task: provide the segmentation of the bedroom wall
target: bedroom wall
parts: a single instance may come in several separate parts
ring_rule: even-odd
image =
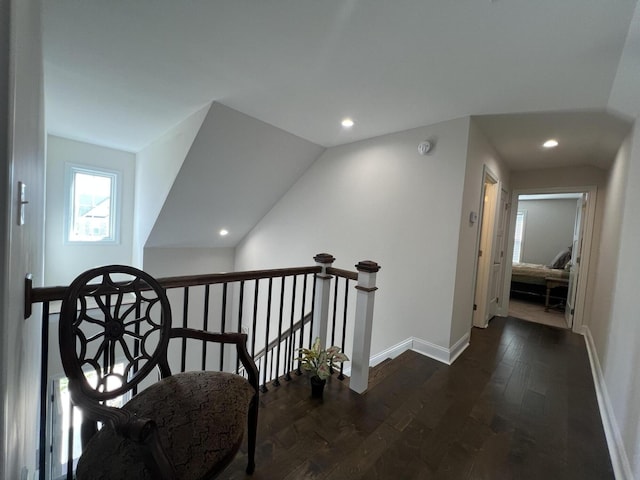
[[[47,152],[47,172],[45,266],[45,285],[68,285],[79,273],[96,266],[108,264],[131,264],[132,251],[135,169],[135,154],[50,135],[48,139]],[[121,216],[119,243],[114,244],[72,244],[64,241],[65,178],[65,167],[66,163],[105,168],[121,172],[121,203],[118,210]]]
[[[237,247],[235,270],[314,264],[311,257],[320,252],[329,252],[337,258],[335,266],[350,269],[360,260],[371,259],[383,266],[379,273],[371,354],[376,354],[413,336],[444,349],[450,345],[457,256],[469,130],[469,117],[327,149]],[[419,156],[416,146],[426,138],[437,139],[436,146],[428,156]]]
[[[519,200],[518,205],[518,211],[526,211],[526,217],[523,236],[522,263],[549,265],[557,253],[569,247],[572,243],[577,206],[577,199],[547,199],[545,200]]]

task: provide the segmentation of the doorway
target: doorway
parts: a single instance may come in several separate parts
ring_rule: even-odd
[[[596,187],[588,186],[514,191],[512,198],[511,226],[509,237],[509,259],[503,294],[509,300],[507,308],[510,316],[575,331],[581,330],[595,209]]]
[[[500,295],[505,271],[503,262],[506,224],[507,193],[501,187],[496,175],[485,166],[484,173],[479,218],[479,238],[477,252],[476,277],[474,297],[473,316],[473,327],[487,328],[489,322],[498,312],[501,306]]]

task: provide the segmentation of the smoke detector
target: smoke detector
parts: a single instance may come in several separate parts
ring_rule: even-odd
[[[418,144],[418,153],[421,155],[427,155],[432,148],[432,143],[428,141],[425,141]]]

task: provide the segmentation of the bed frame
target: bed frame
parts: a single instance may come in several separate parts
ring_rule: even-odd
[[[568,287],[569,272],[563,269],[553,269],[544,265],[515,263],[512,266],[511,289],[511,297],[542,303],[544,298],[545,311],[556,306],[563,309],[566,302]]]

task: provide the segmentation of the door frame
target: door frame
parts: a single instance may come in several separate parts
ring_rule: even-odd
[[[502,188],[502,184],[496,174],[485,164],[483,168],[481,195],[479,201],[478,218],[479,226],[476,240],[474,282],[474,294],[473,301],[474,309],[472,313],[471,320],[472,326],[483,328],[488,327],[488,321],[485,319],[487,306],[489,282],[489,269],[493,255],[493,243],[495,239],[496,221],[497,216],[496,211],[499,205],[498,199]],[[493,197],[488,203],[492,209],[488,216],[485,220],[485,203],[484,198],[487,192],[486,186],[489,182],[492,186],[491,192]],[[483,237],[484,234],[489,235],[485,256],[482,259],[479,254]]]
[[[585,186],[548,187],[521,189],[513,190],[512,195],[507,253],[507,259],[513,258],[513,252],[518,199],[519,195],[553,194],[566,193],[587,193],[587,200],[584,222],[584,234],[581,258],[580,271],[578,278],[575,302],[575,307],[572,331],[583,334],[583,322],[586,305],[586,292],[591,261],[591,254],[595,220],[597,193],[597,186],[593,185]],[[503,287],[504,298],[510,300],[510,287],[512,272],[512,262],[508,261],[505,266],[505,281]],[[509,307],[508,302],[506,306],[507,312]]]

